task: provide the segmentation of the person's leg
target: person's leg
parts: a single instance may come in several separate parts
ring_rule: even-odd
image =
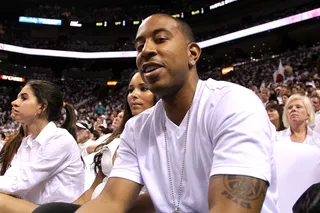
[[[0,193],[0,213],[32,213],[33,210],[37,208],[37,205],[27,201],[21,199],[15,198],[11,196],[4,194]]]
[[[41,205],[32,212],[33,213],[74,213],[79,207],[80,209],[80,205],[73,204],[69,203],[56,202],[54,203],[50,203]]]

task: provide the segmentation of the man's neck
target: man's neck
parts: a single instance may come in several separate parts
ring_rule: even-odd
[[[196,90],[197,84],[199,80],[198,76],[197,78],[190,80],[184,84],[184,86],[175,94],[171,96],[167,96],[162,98],[165,111],[168,118],[174,123],[179,126],[189,109],[192,103]]]

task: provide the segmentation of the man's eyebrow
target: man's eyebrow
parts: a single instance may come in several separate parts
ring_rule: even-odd
[[[154,30],[152,34],[153,34],[153,36],[161,32],[163,32],[168,33],[171,37],[172,35],[172,34],[168,29],[164,28],[160,28],[155,30]]]
[[[168,29],[164,28],[157,28],[159,29],[155,29],[152,33],[153,37],[154,36],[159,33],[162,32],[168,33],[171,37],[172,35],[172,34]],[[134,43],[136,43],[141,40],[143,40],[143,36],[138,36],[134,41]]]

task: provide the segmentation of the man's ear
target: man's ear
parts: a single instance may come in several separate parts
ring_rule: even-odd
[[[192,43],[188,44],[189,58],[189,66],[194,66],[199,59],[201,54],[201,49],[199,45],[195,42],[190,42]]]

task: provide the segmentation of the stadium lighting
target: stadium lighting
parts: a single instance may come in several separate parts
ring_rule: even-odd
[[[198,43],[201,48],[205,48],[234,40],[263,32],[297,23],[314,18],[320,17],[320,8],[312,10],[270,22],[249,28],[238,31],[204,41]],[[26,48],[7,44],[0,43],[0,50],[5,51],[18,53],[22,54],[44,56],[58,57],[73,58],[90,59],[109,58],[135,58],[137,54],[136,51],[122,51],[100,52],[85,52],[65,51],[45,49]],[[121,22],[116,22],[115,25],[121,25]]]

